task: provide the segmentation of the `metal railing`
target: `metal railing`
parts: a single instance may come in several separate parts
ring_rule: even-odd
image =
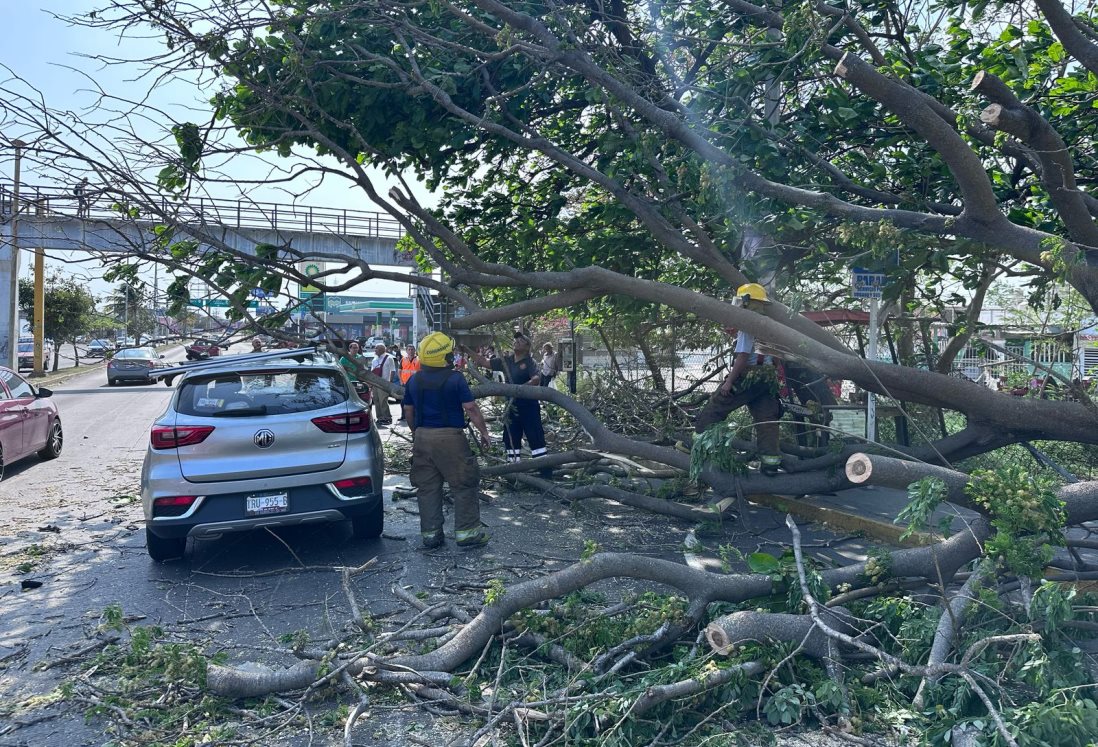
[[[131,195],[109,188],[98,189],[88,186],[80,190],[28,185],[20,185],[21,216],[80,218],[90,220],[131,220],[156,222],[168,218],[185,224],[216,225],[225,227],[267,229],[338,235],[399,239],[404,235],[403,226],[386,213],[294,204],[228,200],[205,197],[176,200],[160,195]],[[6,218],[12,214],[13,186],[10,182],[0,182],[0,216]]]
[[[422,286],[416,286],[415,297],[415,302],[419,305],[424,317],[424,322],[427,329],[431,331],[437,331],[441,329],[441,321],[440,305],[434,298],[429,289]]]

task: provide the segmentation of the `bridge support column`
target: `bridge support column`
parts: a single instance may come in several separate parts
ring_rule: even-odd
[[[19,256],[9,236],[4,236],[0,246],[0,320],[0,363],[17,370],[17,353],[19,333],[18,296]]]

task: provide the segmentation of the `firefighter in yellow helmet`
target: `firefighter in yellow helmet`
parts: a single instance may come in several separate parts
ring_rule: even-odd
[[[478,494],[479,468],[465,433],[466,414],[476,428],[486,449],[490,444],[489,433],[483,416],[463,375],[453,368],[454,340],[441,332],[435,332],[423,339],[417,350],[421,368],[406,382],[403,401],[404,415],[414,436],[410,481],[417,489],[423,547],[431,550],[444,544],[443,484],[448,483],[453,493],[456,543],[463,548],[481,547],[489,541],[489,535],[482,529]]]
[[[777,361],[773,357],[755,353],[755,338],[744,330],[728,329],[729,333],[735,335],[732,367],[720,386],[699,414],[695,422],[695,433],[701,433],[714,424],[722,422],[733,411],[744,405],[748,407],[755,425],[756,445],[759,452],[761,471],[767,474],[777,473],[781,463],[778,421],[781,415],[779,396],[781,384]],[[765,289],[757,283],[748,283],[737,288],[735,304],[747,307],[754,303],[768,303]]]

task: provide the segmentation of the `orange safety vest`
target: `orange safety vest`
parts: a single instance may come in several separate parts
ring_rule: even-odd
[[[406,355],[401,361],[399,376],[401,384],[405,385],[412,375],[420,370],[420,363],[418,357],[410,360]]]

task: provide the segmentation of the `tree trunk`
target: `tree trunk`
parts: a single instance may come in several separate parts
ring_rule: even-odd
[[[645,360],[645,363],[648,368],[653,380],[653,388],[658,392],[663,393],[667,393],[667,387],[657,358],[653,353],[645,338],[644,333],[630,335],[638,347]]]
[[[611,368],[620,380],[625,380],[625,378],[618,361],[613,346],[608,337],[600,326],[595,326],[594,328],[598,334],[607,351]]]
[[[995,273],[989,268],[985,268],[973,298],[965,314],[963,325],[963,330],[949,341],[942,352],[935,366],[936,371],[946,374],[951,371],[955,358],[965,347],[974,335],[987,291],[996,277]]]

